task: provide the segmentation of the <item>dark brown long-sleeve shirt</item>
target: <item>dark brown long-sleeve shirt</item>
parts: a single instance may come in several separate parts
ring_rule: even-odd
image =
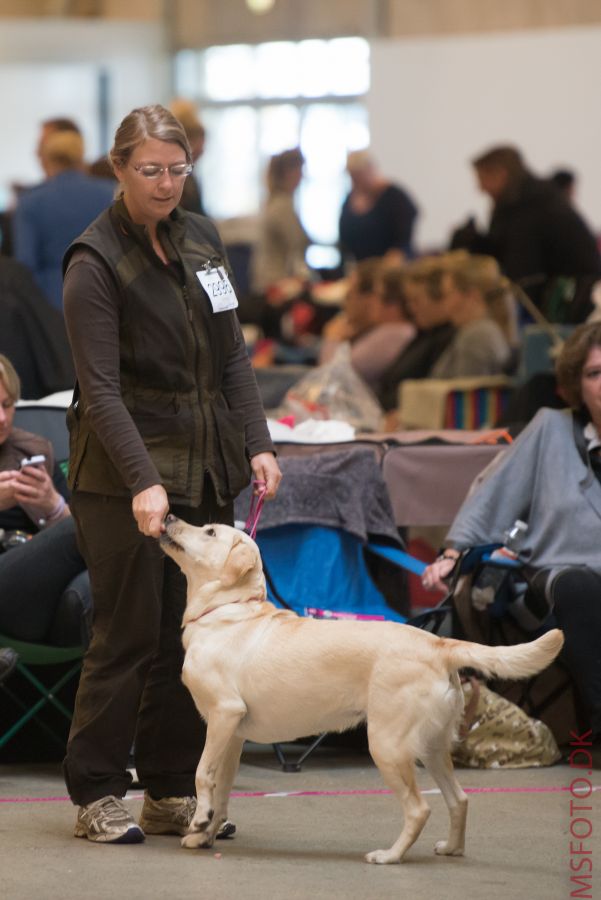
[[[147,450],[143,440],[122,398],[120,372],[120,349],[121,297],[110,270],[93,251],[82,248],[75,251],[65,275],[64,290],[65,317],[81,394],[85,401],[86,412],[93,429],[132,495],[162,481]],[[258,453],[274,451],[267,427],[258,389],[239,326],[233,350],[226,361],[221,388],[230,409],[238,413],[245,428],[247,454],[250,459]]]

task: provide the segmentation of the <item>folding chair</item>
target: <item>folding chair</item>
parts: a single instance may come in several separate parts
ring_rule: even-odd
[[[520,579],[529,582],[523,566],[519,561],[491,559],[491,553],[500,545],[492,544],[474,548],[463,557],[449,595],[443,603],[452,616],[452,633],[454,637],[486,644],[491,646],[512,645],[532,640],[556,625],[552,613],[537,630],[525,630],[511,614],[511,594],[507,585],[500,587],[491,605],[485,611],[474,608],[471,597],[472,584],[479,573],[487,567],[503,568],[517,572]],[[547,669],[525,681],[510,681],[497,680],[492,683],[493,690],[515,703],[530,716],[541,720],[550,728],[559,744],[565,743],[569,738],[570,730],[579,728],[578,721],[580,702],[570,674],[559,656]]]
[[[403,571],[390,557],[376,563],[385,550],[404,552],[393,517],[387,490],[374,448],[364,446],[333,450],[317,458],[311,455],[281,456],[280,463],[285,476],[275,501],[265,505],[256,538],[263,560],[270,600],[303,616],[334,618],[385,619],[405,622],[408,604]],[[287,762],[279,747],[274,748],[282,766],[289,771],[298,771],[301,764],[324,737],[319,735],[311,748],[294,763]],[[243,520],[250,505],[250,492],[246,491],[236,502],[236,518]]]
[[[59,697],[59,693],[66,685],[79,676],[84,651],[82,647],[57,647],[33,643],[27,643],[0,634],[0,646],[13,648],[19,657],[16,669],[12,676],[0,685],[0,689],[12,702],[17,709],[17,719],[0,734],[0,750],[28,723],[33,720],[48,736],[64,750],[65,742],[64,735],[50,722],[39,714],[48,705],[56,709],[67,722],[71,721],[72,713]],[[55,667],[61,666],[58,677]]]

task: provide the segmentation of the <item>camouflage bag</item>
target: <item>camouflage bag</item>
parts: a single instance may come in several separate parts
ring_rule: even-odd
[[[559,761],[561,755],[552,732],[543,722],[532,718],[512,702],[492,691],[472,676],[462,684],[466,705],[458,741],[452,751],[454,764],[470,768],[517,768],[549,766]]]

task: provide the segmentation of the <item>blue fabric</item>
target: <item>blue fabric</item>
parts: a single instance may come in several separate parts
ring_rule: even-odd
[[[390,608],[369,575],[364,558],[363,543],[348,532],[325,526],[291,524],[261,530],[256,537],[265,567],[275,586],[277,592],[294,611],[301,615],[313,615],[310,610],[380,617],[390,621],[405,622],[406,618]],[[277,605],[281,605],[273,594],[268,584],[269,599]]]
[[[29,268],[49,302],[55,307],[62,311],[62,259],[68,247],[104,209],[111,205],[117,184],[113,180],[91,177],[80,171],[65,171],[48,179],[41,184],[26,191],[20,198],[14,213],[13,224],[14,256]]]
[[[389,560],[395,563],[399,566],[416,575],[421,576],[426,568],[428,564],[395,547],[380,544],[374,541],[370,541],[368,548],[372,552]]]

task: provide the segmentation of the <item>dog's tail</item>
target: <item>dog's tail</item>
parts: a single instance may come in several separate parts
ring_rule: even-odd
[[[563,633],[557,628],[546,633],[535,641],[511,646],[487,646],[476,643],[445,639],[450,671],[466,667],[474,668],[488,677],[493,676],[512,679],[519,679],[532,676],[548,666],[560,652],[564,642]]]

